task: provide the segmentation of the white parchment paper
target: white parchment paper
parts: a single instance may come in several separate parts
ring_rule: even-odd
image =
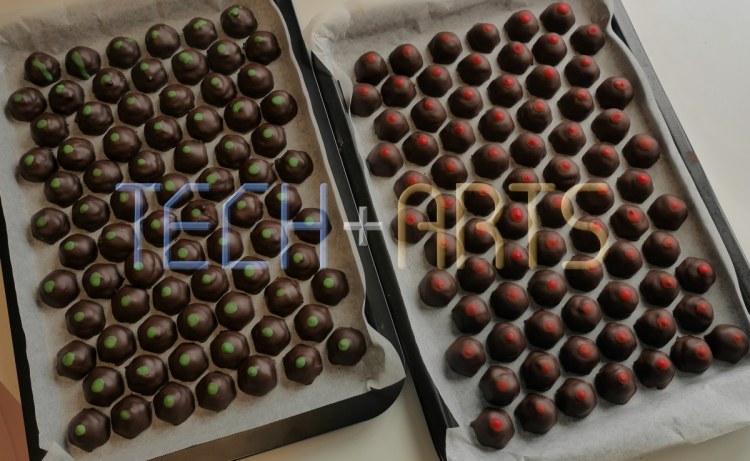
[[[288,35],[278,8],[269,0],[239,1],[256,14],[260,30],[269,30],[277,35],[283,52],[282,58],[270,64],[277,88],[289,91],[298,101],[299,115],[285,127],[289,148],[307,151],[314,160],[314,174],[298,187],[304,207],[319,207],[319,184],[328,183],[328,211],[333,231],[328,237],[328,266],[346,271],[351,292],[340,305],[330,308],[335,326],[351,326],[365,332],[369,352],[355,367],[337,367],[327,361],[324,343],[318,346],[324,361],[324,372],[308,387],[285,379],[281,358],[295,343],[301,343],[288,316],[292,342],[277,358],[278,387],[265,397],[255,398],[238,391],[236,400],[222,413],[214,413],[196,406],[195,413],[182,425],[174,427],[154,417],[152,426],[131,442],[113,433],[109,442],[89,455],[66,443],[67,423],[81,409],[91,407],[83,398],[81,383],[58,377],[55,371],[55,353],[73,338],[64,328],[64,311],[46,307],[36,298],[38,283],[50,271],[61,267],[57,257],[57,245],[48,246],[33,239],[28,229],[30,216],[46,205],[41,185],[24,181],[15,171],[21,154],[32,147],[28,125],[6,117],[0,125],[0,136],[3,140],[3,166],[0,170],[0,195],[7,221],[11,255],[21,317],[27,342],[27,350],[41,446],[51,450],[48,459],[97,459],[120,460],[148,459],[257,427],[396,383],[404,377],[404,371],[392,345],[366,323],[363,311],[365,295],[362,272],[351,235],[343,230],[343,215],[334,182],[345,178],[332,178],[298,67],[293,57]],[[106,67],[105,45],[116,35],[130,36],[138,40],[144,57],[148,55],[143,40],[148,27],[162,21],[179,31],[192,17],[201,16],[214,20],[221,39],[225,38],[219,23],[219,15],[228,5],[238,2],[191,0],[130,0],[68,4],[52,9],[30,11],[19,17],[9,18],[0,25],[0,60],[3,64],[0,100],[5,101],[14,90],[31,84],[23,80],[23,61],[30,52],[40,50],[51,53],[63,64],[65,52],[73,46],[82,44],[98,50]],[[242,331],[247,336],[254,324],[267,312],[262,294],[252,296],[256,312],[255,320]],[[308,281],[301,285],[306,302],[314,302]],[[282,273],[278,259],[270,262],[272,279]],[[248,230],[241,233],[247,254],[252,254]],[[218,139],[207,145],[211,166],[215,165],[213,150]],[[72,115],[68,119],[72,136],[80,135]],[[92,139],[97,149],[97,158],[104,158],[99,138]],[[164,162],[171,171],[172,154],[164,152]],[[159,208],[153,195],[148,195],[151,211]],[[93,100],[89,82],[82,82],[89,100]],[[115,323],[105,300],[108,324]],[[196,105],[201,104],[199,87],[195,85]],[[158,110],[157,93],[151,96]],[[183,118],[179,121],[187,139]],[[170,60],[164,60],[165,66],[169,72]],[[187,280],[183,275],[172,273],[176,277]],[[297,241],[290,231],[291,243]],[[161,355],[165,360],[171,350]]]
[[[418,298],[417,284],[430,267],[422,255],[423,241],[406,249],[406,266],[395,269],[421,354],[431,372],[432,378],[460,427],[447,430],[447,453],[450,460],[574,460],[579,461],[622,460],[676,444],[697,443],[750,424],[750,400],[745,389],[750,380],[748,359],[733,367],[717,361],[704,375],[696,376],[678,372],[672,383],[663,392],[640,387],[628,405],[617,406],[600,399],[598,408],[585,420],[576,421],[561,414],[557,425],[543,437],[527,434],[516,423],[516,435],[503,451],[487,450],[478,445],[469,424],[485,406],[477,384],[489,363],[472,378],[461,377],[448,369],[443,355],[458,333],[451,321],[450,308],[438,309],[425,307]],[[501,30],[502,42],[488,57],[493,69],[493,78],[501,73],[495,57],[504,43],[509,41],[502,27],[511,13],[527,8],[538,16],[550,2],[546,0],[431,0],[395,1],[374,6],[363,0],[351,0],[316,17],[305,33],[314,51],[340,81],[346,98],[352,94],[354,61],[362,54],[371,49],[386,57],[399,43],[413,43],[429,62],[427,43],[437,31],[454,31],[463,41],[464,51],[456,63],[471,50],[465,40],[466,31],[477,22],[492,22]],[[654,180],[655,192],[641,207],[646,210],[654,199],[667,191],[686,199],[691,211],[687,221],[675,234],[682,247],[682,256],[700,256],[714,263],[719,279],[705,296],[715,307],[717,323],[733,323],[747,330],[748,316],[736,286],[736,276],[718,234],[673,143],[644,76],[624,44],[615,35],[611,27],[611,2],[607,0],[569,0],[578,22],[565,37],[565,41],[578,25],[595,22],[607,31],[607,45],[594,57],[602,69],[601,79],[591,87],[592,92],[605,77],[620,75],[629,78],[636,88],[636,98],[625,110],[632,122],[630,133],[618,147],[618,152],[634,133],[648,133],[656,137],[663,147],[662,159],[649,170]],[[371,124],[380,111],[369,117],[351,117],[359,154],[379,218],[388,224],[396,214],[396,198],[392,189],[395,179],[370,176],[363,160],[377,142]],[[542,135],[544,139],[562,118],[555,101],[570,87],[563,76],[563,87],[550,102],[554,120]],[[483,143],[477,130],[478,143],[462,155],[469,171],[469,181],[476,178],[467,158]],[[582,123],[589,143],[580,151],[584,153],[596,139],[589,127],[593,115]],[[625,323],[631,326],[648,306],[644,302]],[[394,261],[398,252],[393,238],[385,238]],[[429,175],[429,168],[406,163],[403,170],[414,169]],[[628,165],[623,158],[619,170],[611,176],[611,186]],[[569,375],[564,370],[561,379],[546,394],[549,398]],[[539,177],[553,151],[548,145],[548,157],[535,169]],[[534,306],[513,324],[523,327],[523,321],[536,310]],[[487,109],[491,105],[485,93],[488,82],[479,87]],[[641,280],[650,267],[646,264],[631,280]],[[455,86],[461,82],[454,65],[449,66]],[[586,337],[596,339],[607,318]],[[642,349],[641,345],[625,363],[630,367]],[[503,145],[506,149],[520,131],[519,126]],[[509,366],[518,372],[525,354]],[[561,72],[573,54],[569,45],[569,55],[557,68]],[[484,342],[490,326],[475,337]],[[491,183],[500,189],[505,174]],[[616,206],[600,218],[607,223]],[[523,394],[505,409],[511,413]],[[450,92],[440,99],[447,110]],[[581,183],[588,179],[585,168],[581,168]],[[592,383],[598,368],[584,379]],[[594,295],[610,280],[607,274]],[[551,311],[559,313],[567,298]],[[549,352],[556,355],[564,340]],[[518,283],[525,286],[531,272]],[[494,285],[482,295],[487,300]],[[559,232],[567,239],[568,227]],[[508,111],[515,116],[518,104]],[[672,342],[660,349],[669,352]],[[485,257],[492,261],[492,248]],[[517,78],[523,86],[525,75]],[[401,112],[409,114],[411,105]],[[650,231],[637,243],[639,247]],[[478,117],[472,121],[476,130]],[[421,99],[420,92],[412,104]],[[464,293],[460,291],[454,302]]]

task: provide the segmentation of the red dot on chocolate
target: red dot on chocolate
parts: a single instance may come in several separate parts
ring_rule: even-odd
[[[470,345],[468,345],[464,347],[462,351],[462,355],[466,358],[472,358],[476,355],[476,351],[474,347]]]
[[[575,91],[575,95],[577,99],[581,101],[585,101],[588,100],[589,95],[587,91],[582,89]]]
[[[620,330],[615,333],[615,338],[616,342],[620,343],[624,343],[630,340],[630,334],[626,331],[624,331]]]
[[[463,135],[466,129],[464,125],[462,124],[457,124],[454,129],[454,131],[456,134]]]
[[[575,396],[578,401],[583,401],[587,399],[587,394],[585,390],[581,389],[576,392]]]
[[[630,260],[634,260],[636,259],[638,255],[637,250],[636,250],[632,248],[627,248],[624,253],[626,259]]]
[[[584,56],[580,61],[580,63],[582,67],[586,67],[590,66],[593,62],[593,61],[590,57]]]
[[[608,194],[609,190],[609,188],[606,184],[602,184],[604,185],[599,186],[597,191],[600,196],[604,196]]]
[[[472,266],[472,271],[475,273],[479,273],[484,272],[485,268],[485,265],[480,262],[475,262]]]
[[[402,48],[402,54],[407,57],[411,56],[416,50],[415,50],[413,46],[409,45],[407,45]]]
[[[478,306],[474,303],[467,303],[465,307],[465,312],[467,316],[472,317],[476,316],[478,314],[479,310]]]
[[[447,239],[446,239],[442,237],[440,238],[439,238],[437,242],[439,247],[443,249],[445,249],[449,246],[448,245]]]
[[[638,141],[638,145],[640,149],[644,150],[648,150],[652,148],[653,146],[653,140],[647,137],[640,137]]]
[[[479,195],[486,197],[491,195],[491,190],[487,187],[480,187],[478,191]]]
[[[366,96],[369,92],[369,88],[365,86],[361,85],[363,86],[359,86],[357,89],[358,94],[362,96]]]
[[[677,212],[682,211],[683,207],[683,203],[680,201],[676,199],[670,199],[667,204],[668,208],[671,212]]]
[[[632,209],[628,209],[626,213],[628,221],[631,222],[635,223],[640,221],[641,217],[640,213],[636,210]]]
[[[443,199],[444,208],[449,208],[453,206],[454,204],[454,200],[451,198],[447,198]]]
[[[480,223],[475,226],[475,234],[479,236],[484,236],[487,232],[487,231],[483,224]]]
[[[561,171],[566,172],[568,172],[571,168],[571,163],[567,161],[563,161],[559,163],[559,167]]]
[[[648,185],[650,182],[650,177],[645,173],[638,173],[636,176],[636,180],[639,184],[644,185]]]
[[[417,138],[417,145],[420,147],[426,147],[429,143],[429,139],[424,135],[419,135]]]
[[[478,55],[475,54],[471,56],[471,61],[474,65],[478,65],[477,66],[482,64],[482,57]]]
[[[563,198],[560,196],[555,196],[552,200],[552,204],[554,208],[561,208],[562,206],[562,202]]]
[[[618,297],[623,301],[629,301],[632,299],[633,293],[630,289],[626,288],[621,288],[618,292]]]
[[[378,56],[373,53],[368,53],[365,58],[366,61],[371,64],[376,62]]]
[[[582,313],[587,314],[589,314],[593,312],[593,305],[590,303],[583,303],[580,308]]]
[[[587,30],[588,35],[590,36],[594,36],[599,35],[600,31],[600,29],[598,25],[590,25]]]
[[[709,308],[707,304],[703,303],[700,303],[695,306],[695,312],[701,315],[705,315],[709,313]]]
[[[546,322],[545,322],[543,326],[543,330],[548,333],[551,333],[556,331],[556,326],[554,322],[548,321]]]
[[[411,214],[407,214],[405,220],[407,225],[412,226],[413,226],[417,223],[417,219],[415,215]]]
[[[522,45],[519,43],[515,43],[512,48],[512,49],[515,54],[519,54],[519,55],[523,53],[524,49],[523,45]]]
[[[492,31],[493,26],[490,24],[484,24],[482,28],[483,28],[484,32],[488,33]]]
[[[711,266],[706,263],[701,263],[696,268],[698,273],[702,276],[710,276],[712,272],[712,270]]]
[[[542,403],[537,403],[535,406],[535,410],[537,414],[542,415],[546,414],[547,412],[547,407]]]
[[[505,119],[505,114],[503,111],[499,110],[495,110],[493,114],[493,117],[495,121],[504,121]]]
[[[446,171],[451,172],[455,171],[457,169],[457,165],[455,161],[450,160],[448,161],[447,161],[445,166],[446,170]]]
[[[493,158],[497,158],[500,154],[500,153],[499,149],[493,147],[489,149],[488,149],[487,153],[489,157]]]
[[[568,14],[570,11],[570,6],[565,3],[560,2],[562,3],[558,3],[556,9],[558,13],[563,14]]]
[[[666,317],[661,317],[657,319],[657,325],[662,329],[666,329],[671,326],[671,321]]]
[[[698,358],[705,359],[709,356],[709,351],[707,347],[702,345],[696,346],[695,353]]]
[[[622,90],[628,87],[628,84],[626,80],[622,79],[615,79],[613,82],[613,86],[618,89]]]
[[[675,240],[669,237],[667,237],[662,241],[662,245],[665,249],[666,248],[670,249],[674,247],[676,242]]]
[[[498,418],[491,418],[489,421],[489,426],[492,431],[496,432],[500,432],[503,430],[504,426],[503,422]]]
[[[593,351],[591,347],[585,344],[583,344],[578,347],[578,351],[581,356],[585,358],[586,358],[590,357]]]
[[[556,238],[552,238],[545,241],[545,246],[546,248],[551,250],[556,249],[560,246],[560,241]]]
[[[402,77],[398,77],[394,80],[394,84],[398,87],[403,87],[405,83],[405,79]]]
[[[382,147],[380,150],[380,156],[384,158],[387,158],[391,156],[391,149],[388,147]]]
[[[580,132],[577,126],[576,125],[572,125],[567,128],[567,134],[572,137],[576,137],[580,135]]]
[[[553,33],[548,35],[548,43],[555,45],[559,43],[560,39],[559,35]]]
[[[523,220],[524,216],[524,211],[519,208],[513,208],[510,213],[510,217],[513,222],[520,222]]]
[[[389,114],[386,118],[386,121],[391,124],[396,123],[397,119],[397,116],[393,114]]]
[[[606,146],[601,149],[601,155],[605,157],[610,157],[614,156],[615,153],[613,149],[609,147]]]
[[[672,288],[676,286],[676,281],[673,276],[665,275],[660,278],[660,282],[663,288]]]
[[[668,360],[663,357],[656,359],[655,364],[656,368],[663,371],[669,369],[670,364]]]
[[[438,77],[442,75],[442,69],[439,67],[433,67],[431,71],[432,75]]]
[[[532,109],[536,112],[542,112],[545,110],[546,106],[542,101],[537,101],[533,104]]]
[[[526,174],[522,175],[521,179],[523,183],[530,183],[531,181],[531,177],[529,174]]]
[[[419,180],[416,175],[409,175],[407,178],[407,183],[411,186],[416,184],[420,181]]]
[[[552,365],[546,361],[541,361],[543,362],[539,362],[539,369],[542,374],[546,374],[550,372],[552,369]]]
[[[523,253],[519,250],[513,250],[511,254],[511,259],[514,261],[521,261],[523,258]]]
[[[610,116],[610,121],[613,123],[618,123],[622,122],[623,118],[623,114],[619,111],[614,113]]]
[[[527,12],[523,12],[519,15],[519,19],[522,24],[528,24],[531,20],[531,15]]]
[[[440,37],[442,41],[447,42],[451,40],[452,40],[452,35],[448,33],[442,33]]]
[[[557,290],[559,286],[558,282],[555,280],[550,280],[546,282],[546,287],[548,291],[557,291]]]
[[[509,387],[509,383],[505,380],[503,379],[499,379],[495,384],[496,389],[502,392],[507,391]]]
[[[474,91],[471,89],[468,88],[464,90],[462,94],[463,98],[467,100],[470,100],[474,98]]]
[[[506,298],[511,301],[515,301],[519,299],[521,295],[519,290],[514,288],[510,288],[507,292],[506,294]]]
[[[742,342],[743,340],[743,339],[742,335],[738,334],[733,334],[735,335],[732,335],[731,339],[733,343],[738,344]]]
[[[554,78],[557,74],[556,70],[552,67],[546,66],[543,71],[543,74],[546,79],[550,79]]]
[[[628,373],[622,372],[617,375],[617,380],[620,384],[624,384],[628,383],[629,379],[629,378],[627,374]]]
[[[516,341],[517,339],[517,337],[515,333],[511,332],[507,332],[505,335],[505,338],[506,342],[512,343]]]
[[[527,146],[531,148],[538,148],[540,144],[538,138],[534,137],[530,137],[527,141]]]
[[[433,279],[431,283],[431,287],[436,291],[443,291],[446,285],[445,281],[441,278],[438,277]]]
[[[505,88],[509,88],[513,87],[515,83],[515,79],[509,76],[504,76],[502,79],[502,83]]]

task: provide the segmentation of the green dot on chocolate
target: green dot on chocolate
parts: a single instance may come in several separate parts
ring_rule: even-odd
[[[292,168],[297,168],[299,164],[299,159],[296,158],[296,157],[292,157],[287,161],[288,165]]]
[[[65,88],[66,87],[62,84],[59,84],[55,86],[54,90],[56,94],[60,94],[64,92]]]
[[[232,105],[232,110],[235,114],[236,113],[240,112],[243,108],[244,106],[242,102],[237,102]]]
[[[307,325],[311,328],[316,328],[319,323],[319,321],[317,317],[313,315],[312,315],[308,317],[306,321]]]
[[[116,346],[118,341],[116,336],[111,335],[104,338],[103,344],[104,348],[108,349],[112,349]]]
[[[138,272],[142,271],[144,269],[144,265],[143,262],[139,261],[138,262],[134,262],[133,267],[134,270]]]
[[[282,297],[286,295],[285,289],[281,288],[277,290],[275,294],[278,297]]]
[[[323,281],[323,285],[324,287],[329,289],[334,287],[335,285],[335,281],[333,277],[325,277]]]
[[[92,171],[92,175],[95,177],[100,177],[103,173],[103,171],[99,168],[94,168]]]
[[[218,241],[219,245],[222,246],[226,246],[229,242],[227,238],[223,237],[221,237]]]
[[[93,109],[91,106],[87,105],[83,107],[82,111],[83,115],[87,116],[92,114],[93,110]]]
[[[216,173],[209,173],[211,174],[207,175],[206,180],[207,183],[212,185],[216,183],[218,179],[218,174]]]
[[[265,41],[264,37],[260,35],[256,35],[254,38],[254,40],[256,43],[260,43],[264,41]]]
[[[258,374],[258,368],[253,366],[247,368],[247,375],[251,377],[256,377]]]
[[[190,356],[187,354],[181,354],[178,359],[180,365],[183,366],[188,366],[191,362]]]
[[[197,218],[201,215],[201,211],[200,210],[196,208],[196,209],[191,210],[191,215],[193,218]]]
[[[88,204],[84,203],[85,204],[80,205],[79,210],[80,213],[84,214],[88,212],[90,208]]]
[[[117,233],[114,231],[110,231],[105,234],[105,239],[108,240],[112,240],[117,237]]]
[[[207,21],[204,19],[198,19],[193,25],[193,29],[197,30],[203,27],[207,24]]]
[[[62,364],[67,367],[68,367],[72,366],[75,362],[75,355],[71,352],[67,352],[69,353],[64,354],[62,358]]]
[[[210,395],[216,395],[219,391],[219,385],[216,383],[212,382],[208,384],[207,389],[207,393]]]
[[[110,75],[108,74],[106,74],[102,76],[100,80],[101,84],[102,84],[106,85],[111,83],[112,81],[112,79]]]
[[[161,222],[157,219],[153,219],[150,223],[149,227],[154,230],[157,230],[161,228]]]
[[[243,201],[238,201],[236,204],[236,208],[239,210],[241,210],[247,207],[247,203]]]
[[[184,145],[182,148],[182,153],[187,154],[191,153],[191,147],[188,145]]]
[[[48,123],[46,119],[40,119],[36,124],[36,126],[37,128],[42,129],[46,127]]]
[[[129,420],[131,417],[131,415],[130,411],[126,410],[122,410],[119,414],[120,419],[125,420]]]
[[[145,62],[142,62],[139,67],[141,71],[147,71],[149,68],[149,64]]]
[[[224,307],[224,312],[229,315],[235,314],[237,312],[238,308],[237,304],[234,302],[228,302]]]
[[[274,96],[271,100],[272,104],[277,105],[277,106],[283,104],[284,100],[285,99],[281,96]]]
[[[272,237],[273,236],[273,232],[269,229],[263,229],[261,232],[261,237],[265,239],[268,239]]]
[[[146,164],[146,160],[142,158],[138,158],[136,162],[137,166],[142,167]]]
[[[63,153],[68,155],[74,152],[74,147],[71,145],[67,144],[63,146]]]
[[[146,336],[151,339],[153,339],[160,336],[160,331],[157,327],[153,326],[151,326],[147,329],[146,334]]]
[[[150,372],[150,371],[149,367],[145,366],[141,366],[136,369],[136,373],[140,376],[148,376]]]
[[[128,307],[129,306],[131,302],[131,298],[127,295],[121,297],[120,302],[121,306],[126,307]]]
[[[66,241],[63,247],[65,251],[73,251],[76,247],[75,242],[73,241]]]
[[[253,277],[255,273],[255,269],[252,267],[248,266],[243,269],[243,270],[245,277],[250,278],[252,278]]]
[[[257,74],[255,70],[256,69],[249,69],[247,72],[248,77],[255,77]]]
[[[39,216],[35,222],[36,227],[37,227],[41,228],[46,226],[47,222],[47,218],[44,216]]]
[[[268,327],[266,327],[261,330],[262,337],[263,336],[267,338],[268,338],[272,337],[274,333],[272,328]]]
[[[32,155],[26,155],[23,160],[25,165],[30,166],[33,164],[34,160],[34,156]]]
[[[251,175],[255,175],[259,173],[260,171],[260,166],[256,163],[253,164],[248,167],[248,171]]]
[[[80,437],[86,434],[86,428],[83,424],[79,424],[75,426],[74,431],[75,435],[79,437]]]
[[[300,369],[305,367],[306,365],[306,359],[303,357],[299,357],[295,360],[294,364],[296,368]]]
[[[267,128],[262,132],[262,136],[266,139],[269,139],[273,137],[273,132],[272,130]]]
[[[226,45],[222,43],[217,46],[217,49],[218,53],[223,55],[227,54],[227,49]]]
[[[177,96],[177,92],[174,90],[169,90],[167,93],[167,97],[170,98],[175,98],[173,97]]]
[[[165,408],[173,408],[175,404],[175,400],[174,396],[170,395],[166,395],[163,400],[163,404]]]
[[[73,320],[76,322],[82,322],[85,318],[85,314],[86,313],[78,311],[80,312],[76,312],[73,316]]]
[[[60,187],[61,185],[61,181],[59,178],[55,178],[51,181],[50,182],[50,186],[52,189],[56,189]]]
[[[89,280],[90,284],[94,287],[99,287],[101,284],[102,280],[102,276],[99,272],[95,272],[90,276]]]
[[[210,84],[211,86],[216,87],[220,85],[221,81],[218,77],[213,77],[212,79],[211,77]]]
[[[92,392],[96,393],[100,393],[104,390],[105,386],[105,380],[101,378],[96,378],[92,383],[90,388]]]
[[[280,192],[278,193],[277,193],[275,197],[277,201],[282,201],[284,198],[284,194]]]
[[[351,345],[350,339],[344,338],[338,342],[337,346],[339,350],[344,351],[348,351]]]
[[[313,217],[308,216],[304,218],[304,222],[306,225],[310,225],[315,224],[315,221]]]
[[[294,263],[299,264],[303,262],[304,260],[304,256],[301,252],[297,252],[292,255],[292,259]]]
[[[126,100],[126,104],[131,106],[135,104],[137,102],[135,97],[128,97]]]
[[[23,98],[23,95],[19,93],[15,93],[13,96],[13,101],[19,103],[17,102],[21,102]]]
[[[43,288],[44,292],[48,294],[52,293],[54,290],[56,285],[54,281],[50,280],[49,280],[44,283]]]
[[[204,284],[209,284],[213,281],[214,277],[212,275],[208,274],[203,274],[201,278],[201,282]]]
[[[184,248],[180,248],[179,250],[178,248],[177,254],[178,258],[183,259],[185,259],[188,255],[188,250]]]
[[[41,72],[44,78],[49,82],[50,82],[54,79],[52,75],[47,69],[45,65],[45,64],[40,61],[35,59],[31,63],[32,66]]]
[[[120,202],[123,203],[127,202],[129,199],[129,194],[126,192],[121,192],[118,197]]]
[[[179,61],[183,63],[188,64],[193,62],[193,58],[190,54],[186,52],[181,52],[178,56]]]
[[[157,122],[153,125],[153,129],[157,131],[161,131],[163,128],[163,123],[161,122]]]
[[[190,327],[193,327],[197,325],[200,321],[200,317],[196,314],[192,313],[194,314],[189,314],[187,318],[187,322]]]
[[[120,135],[117,133],[112,133],[110,136],[110,140],[113,142],[119,142],[120,138]]]
[[[160,295],[163,297],[167,297],[171,296],[172,292],[172,291],[171,287],[167,286],[163,286],[160,292]]]
[[[169,180],[165,182],[164,186],[165,190],[169,191],[170,192],[174,191],[176,188],[176,187],[173,181]]]
[[[122,41],[120,40],[116,40],[113,44],[113,49],[118,50],[122,47]]]
[[[198,112],[194,114],[193,119],[196,121],[202,121],[203,119],[203,114],[200,112]]]
[[[230,354],[234,353],[235,349],[233,345],[229,342],[223,342],[221,346],[221,348],[222,352],[226,354]]]
[[[232,150],[234,147],[234,143],[231,141],[226,141],[224,145],[224,148],[227,150]]]
[[[150,38],[153,39],[155,39],[159,37],[159,31],[155,29],[150,31]]]

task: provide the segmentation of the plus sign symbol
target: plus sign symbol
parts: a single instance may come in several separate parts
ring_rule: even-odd
[[[359,246],[367,246],[367,232],[372,231],[382,231],[382,223],[378,221],[374,221],[372,222],[368,221],[368,214],[367,207],[359,207],[358,216],[358,221],[344,223],[344,229],[351,232],[357,236],[357,241]]]

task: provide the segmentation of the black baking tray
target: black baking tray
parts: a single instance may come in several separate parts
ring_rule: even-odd
[[[404,383],[403,379],[383,389],[377,389],[263,426],[156,458],[163,461],[175,461],[189,459],[226,461],[256,454],[296,442],[376,417],[390,407],[399,395]],[[347,180],[346,170],[339,153],[341,147],[336,140],[327,116],[324,101],[317,86],[309,53],[305,45],[294,8],[291,0],[273,0],[279,9],[289,34],[294,58],[299,66],[304,84],[310,99],[310,109],[317,123],[337,193],[343,205],[342,214],[348,222],[359,222],[357,203]],[[34,400],[31,390],[29,367],[26,352],[26,340],[21,321],[10,256],[5,214],[0,199],[0,261],[7,303],[28,451],[31,460],[41,460],[47,453],[40,447]],[[368,323],[391,343],[403,361],[404,355],[389,307],[392,302],[382,288],[371,253],[366,246],[356,246],[365,277],[365,315]]]
[[[680,122],[655,72],[621,1],[613,0],[613,15],[612,24],[615,32],[625,43],[644,72],[653,91],[659,109],[674,142],[711,217],[717,228],[734,267],[743,301],[750,312],[750,266],[721,208],[717,198]],[[408,367],[414,382],[427,425],[437,454],[441,460],[446,460],[446,429],[459,426],[434,384],[422,358],[408,318],[400,290],[391,290],[386,294]],[[367,179],[357,153],[344,96],[339,83],[313,52],[312,59],[315,76],[324,99],[340,153],[358,206],[366,208],[373,221],[377,219],[367,185]],[[384,287],[398,285],[391,259],[382,233],[374,233],[368,236],[369,243],[381,282]]]

